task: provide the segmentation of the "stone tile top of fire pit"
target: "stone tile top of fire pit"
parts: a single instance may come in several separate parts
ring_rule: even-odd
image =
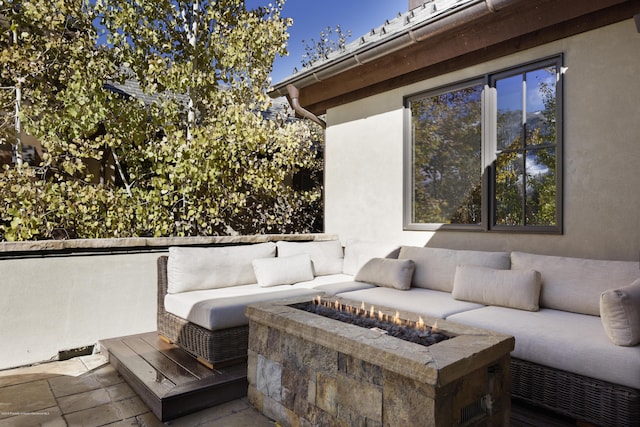
[[[454,381],[480,366],[487,365],[501,356],[509,353],[514,349],[515,339],[511,336],[429,317],[421,317],[425,324],[453,337],[428,347],[398,339],[379,332],[331,319],[291,307],[292,304],[308,301],[308,297],[296,298],[255,304],[247,307],[246,314],[251,321],[281,330],[304,339],[310,339],[326,347],[380,366],[384,366],[391,371],[427,384],[442,386]],[[375,310],[394,317],[397,313],[401,319],[418,322],[420,318],[418,314],[377,306]],[[332,302],[336,301],[354,307],[360,307],[361,302],[339,298],[328,298]]]

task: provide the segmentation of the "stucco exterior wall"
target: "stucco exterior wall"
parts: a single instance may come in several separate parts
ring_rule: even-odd
[[[147,332],[156,331],[157,295],[157,257],[168,253],[168,246],[207,246],[258,243],[281,240],[335,240],[336,236],[320,234],[296,235],[275,235],[264,235],[224,237],[146,238],[116,239],[58,240],[30,242],[0,243],[0,350],[0,370],[57,359],[59,351],[75,349],[97,344],[99,340]]]
[[[331,109],[327,112],[325,193],[325,232],[338,234],[342,240],[359,239],[441,247],[494,250],[516,250],[548,254],[605,259],[638,260],[640,253],[640,177],[638,170],[640,156],[640,38],[632,19],[562,40]],[[560,53],[564,54],[565,77],[564,84],[564,233],[560,235],[535,235],[531,234],[403,231],[403,97]]]
[[[88,255],[0,260],[0,282],[2,293],[0,300],[0,340],[3,344],[0,353],[0,369],[57,359],[58,351],[73,349],[95,344],[102,339],[152,331],[156,330],[156,277],[155,262],[160,253],[141,253],[137,254],[102,255]]]

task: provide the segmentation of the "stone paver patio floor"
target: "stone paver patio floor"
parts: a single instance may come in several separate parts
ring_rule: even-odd
[[[22,368],[0,371],[0,427],[8,426],[15,427],[43,425],[48,427],[81,426],[161,426],[168,425],[180,427],[215,425],[234,427],[272,426],[275,424],[259,413],[243,398],[163,423],[155,416],[128,385],[102,354],[96,354],[57,362],[46,363]]]
[[[83,426],[91,427],[104,426],[159,426],[193,427],[198,426],[251,427],[272,427],[276,424],[256,411],[248,402],[246,397],[162,423],[140,399],[101,353],[67,360],[47,363],[26,367],[0,371],[0,427],[21,427],[44,426],[48,427]],[[512,410],[511,427],[567,427],[575,424],[541,412],[537,409],[530,409],[517,405]]]

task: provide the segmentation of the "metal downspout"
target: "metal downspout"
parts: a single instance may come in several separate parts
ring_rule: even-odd
[[[305,109],[300,105],[299,100],[299,90],[293,84],[289,84],[286,86],[289,96],[291,105],[295,112],[302,116],[311,120],[319,125],[324,129],[326,129],[326,122],[322,120],[318,117],[309,111]]]

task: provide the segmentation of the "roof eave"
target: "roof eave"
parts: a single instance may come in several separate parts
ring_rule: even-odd
[[[367,63],[421,41],[429,37],[435,36],[450,28],[454,25],[461,25],[484,14],[496,11],[506,3],[519,2],[527,0],[500,0],[496,1],[484,0],[476,0],[461,5],[446,12],[416,24],[387,38],[382,39],[376,42],[369,43],[362,47],[346,54],[336,56],[308,69],[292,75],[275,84],[269,94],[273,98],[287,95],[287,86],[291,84],[300,89],[312,84],[320,82],[349,70]]]
[[[562,3],[551,0],[532,2],[525,0],[484,0],[473,2],[446,15],[400,32],[393,38],[359,51],[340,56],[277,83],[269,95],[275,98],[286,94],[285,86],[291,84],[300,89],[300,104],[315,114],[322,114],[328,108],[418,81],[476,63],[480,60],[487,60],[498,55],[502,56],[633,17],[640,11],[640,0],[602,0],[598,1],[568,0]],[[401,44],[402,37],[409,37],[413,43]],[[499,32],[486,32],[488,27],[501,28]]]

